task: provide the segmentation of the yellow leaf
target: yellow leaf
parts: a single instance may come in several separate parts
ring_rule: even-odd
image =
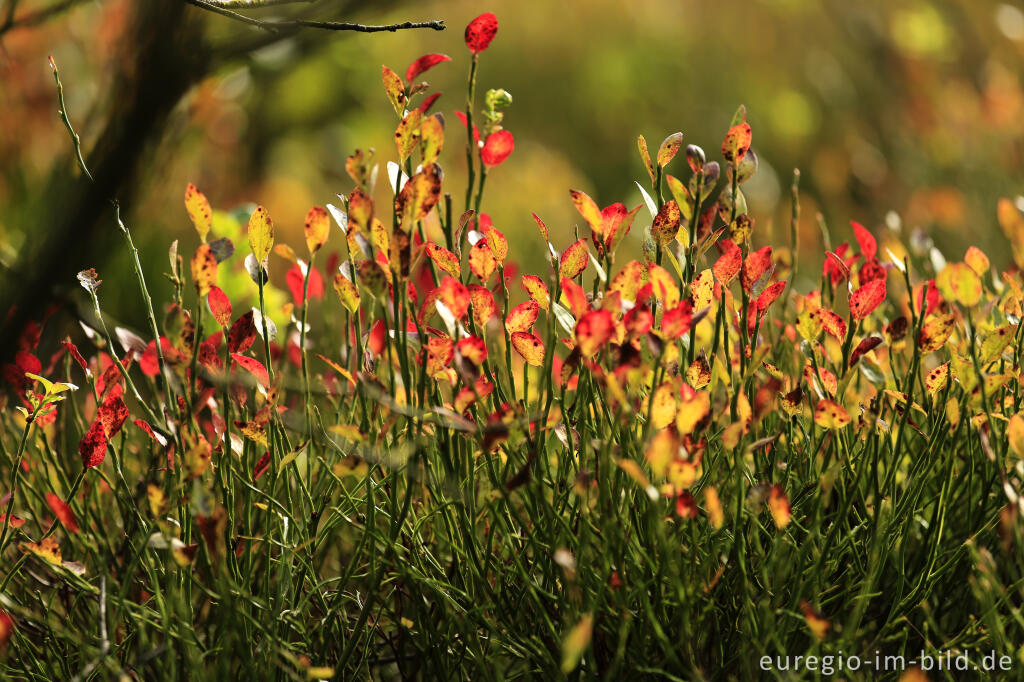
[[[430,164],[414,175],[407,181],[395,200],[395,211],[400,217],[400,226],[404,231],[409,232],[417,221],[422,220],[434,207],[439,201],[441,189],[440,167],[435,164]]]
[[[790,523],[791,517],[791,510],[788,498],[784,490],[781,485],[773,485],[769,494],[768,504],[771,515],[775,524],[778,529],[783,529]]]
[[[690,366],[686,372],[686,380],[694,389],[700,389],[708,385],[711,380],[711,369],[705,357],[698,357]]]
[[[673,199],[665,203],[659,211],[655,218],[651,229],[652,235],[657,242],[663,246],[667,245],[675,239],[680,227],[681,219],[681,213],[677,202]]]
[[[976,272],[964,263],[954,263],[946,266],[936,277],[936,284],[940,292],[947,300],[951,300],[968,307],[975,305],[980,301],[982,293],[982,284]]]
[[[420,145],[423,165],[426,166],[436,162],[443,147],[444,143],[444,127],[439,116],[436,114],[423,119],[421,126],[421,138]]]
[[[512,334],[511,339],[513,347],[524,359],[528,364],[539,367],[544,365],[545,348],[540,338],[535,335],[528,332],[519,331]]]
[[[652,285],[654,295],[663,305],[667,309],[675,308],[680,303],[680,293],[674,279],[667,270],[653,263],[648,268],[649,279]]]
[[[62,561],[62,555],[57,541],[54,538],[50,537],[44,539],[37,543],[26,542],[21,545],[24,550],[37,556],[48,563],[55,565],[61,565]]]
[[[336,273],[333,282],[333,286],[342,305],[352,313],[354,313],[359,309],[360,303],[360,295],[354,282],[353,282],[340,273]]]
[[[193,184],[189,183],[186,188],[184,199],[186,210],[202,242],[205,243],[209,232],[212,226],[212,213],[210,205],[205,195],[196,188]]]
[[[316,253],[326,242],[329,236],[330,226],[329,218],[326,210],[323,207],[315,206],[309,210],[306,216],[304,226],[304,232],[308,250],[312,254]]]
[[[591,641],[593,625],[593,614],[585,614],[582,618],[566,635],[562,643],[562,651],[561,672],[566,675],[574,670],[578,665]]]
[[[194,284],[200,298],[208,294],[212,286],[216,284],[217,278],[217,261],[209,245],[204,243],[198,247],[191,261],[191,271]]]
[[[706,391],[696,391],[692,397],[687,400],[683,400],[678,403],[676,418],[677,429],[681,435],[691,434],[697,426],[710,412],[710,394]]]
[[[259,263],[263,263],[267,260],[274,243],[274,233],[273,222],[266,209],[262,206],[258,206],[251,216],[248,223],[248,240],[252,252]]]
[[[419,144],[421,134],[420,131],[420,125],[422,121],[422,114],[418,109],[414,109],[407,113],[400,123],[394,135],[398,155],[402,163],[406,161]]]
[[[927,353],[936,351],[943,347],[953,331],[955,324],[953,314],[941,316],[933,316],[926,320],[919,334],[918,343],[922,351]]]
[[[1007,434],[1009,441],[1010,452],[1019,459],[1024,459],[1024,416],[1018,413],[1010,417],[1007,429]]]
[[[691,296],[693,308],[695,312],[700,311],[710,306],[713,299],[713,295],[714,277],[711,269],[704,269],[691,285]]]
[[[402,116],[405,109],[406,101],[406,97],[403,82],[400,76],[386,66],[382,66],[382,79],[387,96],[398,116]]]
[[[643,472],[640,466],[634,460],[622,458],[616,460],[616,464],[640,486],[650,498],[656,499],[658,494],[656,489],[652,485],[650,481]]]
[[[933,399],[945,388],[948,382],[949,374],[949,363],[944,363],[927,374],[925,382],[927,389]]]
[[[830,627],[830,623],[807,602],[803,601],[801,606],[805,619],[807,625],[816,639],[821,640],[825,638]]]
[[[721,528],[724,524],[724,514],[720,498],[715,487],[709,486],[704,491],[704,498],[708,516],[710,522],[716,530]]]
[[[670,429],[662,429],[655,433],[649,442],[645,451],[645,457],[655,477],[660,479],[666,476],[670,462],[678,456],[680,447],[679,441],[675,432]]]
[[[835,402],[830,400],[820,400],[816,408],[814,415],[814,421],[819,427],[830,429],[837,429],[842,428],[849,424],[851,419],[848,413],[842,406]]]
[[[990,266],[990,261],[984,252],[973,245],[968,248],[964,258],[965,263],[980,277],[982,277],[989,272]]]
[[[1014,337],[1016,330],[1016,326],[1012,325],[1005,325],[994,330],[987,334],[981,344],[980,349],[980,361],[983,365],[996,360]]]

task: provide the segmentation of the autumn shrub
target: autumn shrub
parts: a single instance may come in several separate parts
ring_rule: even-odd
[[[757,679],[788,675],[762,667],[762,656],[916,655],[920,652],[995,651],[1022,666],[1020,486],[1024,475],[1020,380],[1022,277],[1016,267],[999,273],[976,247],[951,264],[934,247],[902,244],[899,227],[822,229],[827,247],[813,272],[798,272],[799,174],[793,175],[791,240],[766,246],[742,193],[758,165],[744,108],[736,113],[716,160],[675,132],[652,152],[639,137],[642,203],[601,206],[583,191],[567,192],[582,218],[577,226],[549,226],[523,208],[550,251],[545,272],[518,272],[515,247],[482,209],[515,142],[503,124],[512,96],[500,89],[477,93],[477,67],[498,28],[488,13],[466,27],[469,95],[455,125],[431,110],[438,98],[419,77],[453,60],[441,54],[424,55],[401,75],[384,66],[383,86],[398,121],[387,164],[366,148],[347,157],[353,188],[304,217],[305,244],[283,244],[263,206],[219,211],[191,184],[183,204],[197,237],[170,249],[171,301],[152,301],[129,230],[118,214],[149,325],[135,332],[106,322],[100,272],[78,274],[94,317],[58,343],[42,318],[19,333],[21,352],[4,370],[2,570],[0,628],[5,674],[19,679],[468,678],[544,677]],[[1018,264],[1024,260],[1024,214],[1008,199],[997,213]],[[464,196],[446,190],[440,160],[469,168]],[[627,241],[639,258],[616,256]]]

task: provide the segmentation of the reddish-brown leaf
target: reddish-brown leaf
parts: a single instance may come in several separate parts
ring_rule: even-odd
[[[128,408],[119,394],[111,392],[103,402],[97,412],[97,419],[102,423],[107,439],[112,439],[118,433],[129,416]]]
[[[254,323],[254,319],[253,312],[250,310],[235,321],[228,333],[228,348],[231,353],[243,353],[251,347],[255,341],[257,333]]]
[[[865,354],[882,343],[882,338],[877,336],[872,336],[864,339],[860,342],[851,355],[849,362],[849,366],[852,367],[857,364],[861,356]]]
[[[102,422],[97,419],[91,424],[89,429],[80,442],[78,448],[85,468],[89,468],[97,466],[102,463],[105,457],[107,444],[107,440]]]
[[[712,268],[713,273],[718,281],[725,285],[729,284],[739,272],[742,266],[742,251],[736,244],[729,239],[723,239],[719,244],[722,253],[715,263]]]

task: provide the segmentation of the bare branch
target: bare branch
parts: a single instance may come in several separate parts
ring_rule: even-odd
[[[289,4],[308,3],[316,2],[318,0],[207,0],[208,3],[226,9],[258,9]]]
[[[48,7],[32,12],[25,13],[18,17],[13,16],[19,0],[11,0],[7,7],[4,20],[0,27],[0,35],[16,29],[31,27],[38,25],[63,12],[75,6],[84,2],[84,0],[61,0]]]
[[[368,25],[346,22],[339,22],[299,19],[257,19],[226,8],[223,4],[212,0],[185,0],[190,4],[205,10],[224,16],[267,30],[295,29],[300,27],[372,33],[377,32],[394,32],[400,30],[428,28],[439,31],[446,29],[443,19],[425,22],[405,22],[387,25]]]

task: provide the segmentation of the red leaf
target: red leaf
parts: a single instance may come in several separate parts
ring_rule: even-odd
[[[208,303],[213,316],[221,327],[227,327],[231,324],[232,306],[230,300],[224,292],[218,287],[214,285],[210,289],[208,296]]]
[[[118,433],[129,416],[129,411],[121,396],[112,392],[104,401],[97,411],[97,418],[103,425],[106,436],[108,440],[114,437]]]
[[[550,241],[549,238],[548,228],[541,218],[535,213],[531,213],[532,216],[537,224],[540,231],[545,241]]]
[[[444,54],[427,54],[412,62],[408,68],[406,74],[406,81],[411,83],[414,79],[431,68],[442,62],[451,61],[451,57]]]
[[[91,424],[89,429],[79,444],[78,448],[85,468],[89,468],[97,466],[103,462],[106,453],[107,441],[103,425],[98,419]]]
[[[304,275],[300,267],[296,264],[287,272],[286,281],[296,306],[301,306],[303,302]],[[309,274],[308,294],[311,299],[322,299],[325,290],[323,280],[318,269],[310,267]]]
[[[830,335],[839,341],[844,341],[847,331],[847,326],[845,321],[837,314],[829,310],[823,308],[819,311],[823,330]]]
[[[851,225],[860,248],[861,253],[866,261],[872,260],[877,253],[877,242],[873,235],[865,228],[860,224],[851,220]]]
[[[675,308],[670,309],[665,312],[662,319],[662,333],[668,340],[673,340],[677,339],[690,330],[692,322],[692,304],[688,301],[684,300],[678,304]]]
[[[447,307],[452,314],[458,319],[464,319],[468,311],[470,303],[470,297],[469,292],[463,284],[450,276],[446,276],[442,281],[438,289],[438,300]]]
[[[60,343],[72,357],[82,370],[88,373],[89,372],[87,363],[73,342],[68,338]]]
[[[55,494],[48,492],[45,497],[47,503],[54,515],[69,532],[74,533],[79,533],[79,527],[71,509],[62,498]]]
[[[385,340],[386,328],[383,320],[378,320],[371,329],[367,342],[368,348],[375,357],[381,356],[385,348]]]
[[[253,482],[257,481],[269,468],[271,461],[271,456],[269,451],[266,451],[257,462],[253,471]]]
[[[418,108],[420,112],[424,115],[428,113],[430,109],[442,93],[436,92],[438,93],[433,93],[426,97]]]
[[[253,320],[253,312],[250,310],[235,321],[228,334],[228,348],[231,353],[243,353],[251,347],[255,341],[257,333]]]
[[[886,294],[886,279],[882,279],[869,282],[849,295],[849,305],[852,318],[856,321],[863,320],[885,300]]]
[[[729,284],[735,277],[742,267],[742,251],[735,243],[728,239],[723,239],[719,244],[721,255],[712,267],[713,273],[717,280],[723,284]]]
[[[468,126],[467,118],[464,112],[460,111],[456,111],[455,114],[456,116],[461,122],[464,127]],[[473,130],[473,136],[475,144],[479,144],[480,140],[480,135],[478,127],[474,123]]]
[[[269,388],[269,375],[267,370],[263,364],[256,359],[233,352],[231,355],[235,362],[252,374],[263,387]]]
[[[493,39],[498,29],[498,22],[496,17],[493,13],[487,12],[475,18],[467,25],[464,37],[466,45],[472,53],[477,54],[485,50]]]
[[[500,130],[489,135],[486,140],[484,146],[481,151],[481,159],[485,166],[490,167],[500,166],[514,150],[514,137],[508,130]]]
[[[563,277],[561,281],[561,287],[563,295],[569,304],[569,307],[574,316],[578,319],[591,308],[583,288],[568,278]]]

